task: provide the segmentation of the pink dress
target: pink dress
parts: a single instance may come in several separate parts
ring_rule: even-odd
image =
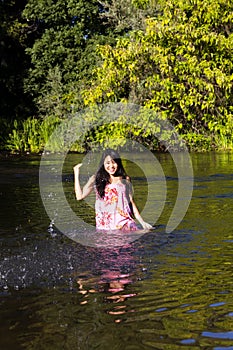
[[[105,188],[105,194],[102,199],[96,191],[96,201],[95,205],[96,217],[96,226],[97,230],[121,230],[134,231],[138,229],[134,220],[131,214],[131,210],[127,199],[126,192],[126,185],[121,182],[114,184],[107,184]]]

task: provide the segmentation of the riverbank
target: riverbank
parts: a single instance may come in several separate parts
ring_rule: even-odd
[[[233,135],[229,133],[228,134],[210,133],[198,133],[190,132],[184,133],[178,132],[167,120],[165,126],[162,120],[157,120],[155,115],[153,120],[144,121],[141,126],[136,123],[127,125],[127,120],[123,123],[116,120],[110,120],[102,124],[101,119],[96,126],[93,120],[89,126],[88,119],[80,122],[80,118],[72,118],[65,120],[53,117],[42,119],[28,118],[26,121],[16,122],[10,125],[3,136],[3,130],[0,138],[0,157],[36,155],[41,155],[46,147],[46,152],[55,153],[65,152],[85,153],[97,145],[105,149],[108,144],[112,148],[116,148],[125,144],[126,141],[135,142],[144,146],[153,152],[182,151],[184,148],[191,152],[207,152],[211,151],[224,152],[233,152]],[[152,129],[159,128],[156,132]]]

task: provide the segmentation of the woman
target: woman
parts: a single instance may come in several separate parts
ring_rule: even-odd
[[[131,182],[125,171],[119,153],[112,149],[108,149],[103,152],[97,173],[91,177],[82,189],[81,188],[79,178],[79,170],[83,163],[77,164],[74,168],[75,192],[77,201],[86,198],[94,189],[96,193],[95,212],[96,210],[96,226],[97,230],[111,230],[134,231],[138,229],[135,221],[133,217],[135,217],[144,229],[150,229],[154,228],[143,220],[132,198]]]

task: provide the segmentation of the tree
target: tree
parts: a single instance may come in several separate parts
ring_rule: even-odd
[[[0,34],[1,38],[0,47],[0,86],[1,92],[0,97],[1,113],[1,117],[14,118],[21,118],[28,114],[32,105],[29,98],[24,94],[23,85],[23,80],[30,63],[25,53],[25,48],[27,45],[27,39],[25,35],[25,24],[21,18],[21,14],[26,4],[26,0],[18,1],[13,0],[11,1],[3,1],[0,2]]]
[[[190,136],[199,133],[205,135],[212,135],[217,134],[232,138],[233,125],[232,121],[233,111],[232,103],[233,97],[232,85],[233,79],[233,3],[229,0],[171,0],[166,3],[162,14],[155,18],[148,19],[145,31],[133,31],[126,37],[119,38],[115,48],[108,45],[102,46],[98,49],[103,61],[103,65],[94,71],[92,88],[83,92],[86,105],[111,101],[126,101],[143,105],[156,111],[164,118],[170,120],[182,133]]]
[[[113,32],[119,35],[123,35],[128,32],[134,30],[140,30],[145,29],[145,19],[148,18],[157,17],[161,8],[161,0],[115,0],[107,1],[109,0],[104,0],[100,2],[105,10],[101,13],[101,17],[106,19],[108,23],[112,28]]]
[[[105,24],[100,18],[101,4],[97,1],[93,0],[87,1],[81,0],[77,1],[71,0],[60,0],[56,1],[48,0],[29,0],[22,15],[27,19],[29,26],[34,25],[37,29],[37,37],[32,46],[26,50],[31,59],[32,66],[29,70],[28,77],[25,84],[26,90],[31,92],[37,102],[46,93],[48,84],[47,78],[50,71],[57,67],[61,75],[61,82],[63,85],[63,93],[69,93],[70,89],[79,92],[81,86],[85,85],[85,81],[90,74],[91,69],[95,63],[95,48],[96,42],[100,43],[104,43],[103,38],[105,34]]]

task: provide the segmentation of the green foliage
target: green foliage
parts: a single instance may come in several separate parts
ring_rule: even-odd
[[[160,117],[157,113],[152,110],[146,109],[133,104],[116,103],[111,103],[101,106],[93,106],[84,110],[80,117],[79,113],[76,117],[80,124],[77,124],[69,127],[80,132],[80,127],[82,136],[79,140],[85,149],[98,149],[100,145],[102,148],[123,146],[130,150],[138,145],[143,145],[152,150],[167,150],[167,149],[179,151],[184,149],[184,143],[170,123]]]
[[[131,0],[122,1],[112,1],[100,2],[93,0],[87,2],[82,0],[77,1],[69,0],[62,1],[34,0],[28,0],[27,4],[23,12],[23,16],[29,24],[29,28],[33,27],[37,35],[36,39],[31,47],[27,47],[26,51],[31,60],[31,66],[28,71],[28,75],[25,81],[25,91],[33,96],[34,101],[39,108],[40,113],[48,115],[55,115],[59,116],[67,111],[72,112],[83,106],[81,96],[81,91],[86,87],[91,76],[91,72],[96,65],[98,65],[99,57],[96,53],[96,45],[107,43],[114,46],[116,36],[126,33],[131,29],[144,27],[144,20],[151,11],[150,3],[155,12],[157,4],[152,1],[140,1],[136,2]],[[52,90],[56,90],[59,77],[60,91],[54,95]],[[53,87],[50,86],[53,78]],[[51,103],[48,102],[51,96]]]
[[[151,17],[157,16],[160,6],[161,0],[114,0],[108,1],[106,0],[101,2],[104,6],[105,10],[101,13],[101,17],[107,20],[108,24],[112,27],[113,32],[122,35],[130,31],[144,29],[145,27],[145,19]]]
[[[7,143],[7,148],[13,152],[23,152],[38,153],[42,151],[45,144],[48,140],[50,135],[56,126],[59,120],[54,118],[48,118],[42,121],[38,119],[33,118],[29,118],[24,121],[20,122],[16,120],[14,122],[14,128],[9,136]]]
[[[85,136],[84,145],[88,149],[88,142],[106,145],[114,140],[115,135],[121,140],[128,138],[143,143],[151,149],[161,148],[162,142],[170,137],[167,130],[157,140],[153,135],[154,131],[148,110],[154,110],[160,121],[165,120],[172,124],[192,150],[217,148],[232,149],[233,121],[232,101],[233,97],[233,3],[229,0],[169,0],[165,2],[158,0],[105,0],[101,1],[67,0],[28,0],[17,2],[13,0],[0,2],[0,28],[1,40],[0,47],[1,59],[0,94],[1,115],[9,119],[3,127],[7,135],[12,128],[7,147],[16,151],[40,152],[56,124],[88,106],[110,102],[125,102],[145,106],[145,112],[128,125],[126,120],[118,120],[94,127],[95,117],[82,116],[85,123],[90,117],[91,129]],[[0,137],[1,147],[3,149],[6,138],[2,130]],[[72,146],[74,150],[84,148],[78,143]],[[35,117],[21,122],[28,114]],[[51,145],[51,149],[59,149],[60,145]],[[14,128],[11,124],[16,119]]]
[[[212,136],[211,136],[189,132],[182,135],[184,140],[188,144],[190,152],[191,151],[210,151],[213,147],[214,146],[215,147],[214,141]]]
[[[228,136],[221,134],[216,134],[214,137],[214,141],[215,149],[220,150],[233,150],[233,132],[232,134]]]
[[[102,43],[102,33],[105,28],[99,17],[99,7],[97,2],[93,0],[89,1],[59,0],[60,1],[34,0],[29,0],[22,15],[26,18],[30,26],[34,25],[38,36],[33,45],[26,50],[31,59],[32,65],[28,72],[28,77],[25,83],[25,89],[34,95],[36,102],[40,102],[41,96],[46,95],[47,85],[47,78],[51,71],[58,67],[60,73],[63,86],[63,90],[67,93],[71,90],[79,91],[83,85],[95,62],[95,49],[96,41]]]
[[[19,118],[23,111],[23,115],[27,114],[30,108],[32,109],[33,107],[31,102],[27,95],[24,95],[23,86],[23,80],[30,63],[25,53],[25,48],[28,44],[27,38],[25,34],[25,29],[27,25],[25,23],[21,18],[21,12],[25,5],[26,1],[18,1],[13,0],[9,1],[0,1],[0,38],[1,36],[0,45],[0,88],[1,92],[0,95],[1,117],[10,119],[15,118]]]
[[[94,73],[96,78],[91,89],[84,91],[84,98],[86,105],[111,101],[126,101],[143,105],[154,110],[160,114],[162,118],[168,119],[182,135],[187,135],[186,139],[190,141],[190,135],[198,134],[197,139],[201,140],[200,133],[205,138],[213,140],[216,134],[225,137],[232,135],[232,113],[231,106],[233,98],[232,86],[233,78],[233,21],[233,2],[224,0],[205,0],[201,1],[171,0],[166,3],[162,14],[156,19],[148,19],[146,31],[132,31],[129,36],[119,38],[116,47],[102,46],[98,49],[103,61],[102,66],[97,68]]]
[[[72,127],[72,122],[62,123],[60,118],[52,116],[43,119],[29,118],[24,121],[18,122],[16,119],[14,122],[14,126],[7,140],[7,148],[13,153],[23,153],[27,152],[32,153],[42,153],[46,145],[46,151],[53,152],[63,152],[66,146],[66,139],[69,132],[70,124]],[[84,148],[82,147],[81,142],[75,142],[70,148],[71,151],[84,152]]]
[[[11,131],[13,128],[13,121],[10,121],[6,118],[2,118],[1,116],[0,121],[0,150],[5,150],[6,140],[7,142],[8,135]]]
[[[58,66],[54,68],[49,69],[48,76],[45,83],[45,88],[46,88],[45,92],[41,94],[41,96],[37,98],[38,107],[40,114],[45,117],[48,115],[57,117],[61,119],[65,118],[69,115],[73,114],[75,110],[75,106],[79,104],[77,100],[79,95],[75,91],[71,91],[68,93],[66,93],[64,84],[62,82],[62,76]]]

